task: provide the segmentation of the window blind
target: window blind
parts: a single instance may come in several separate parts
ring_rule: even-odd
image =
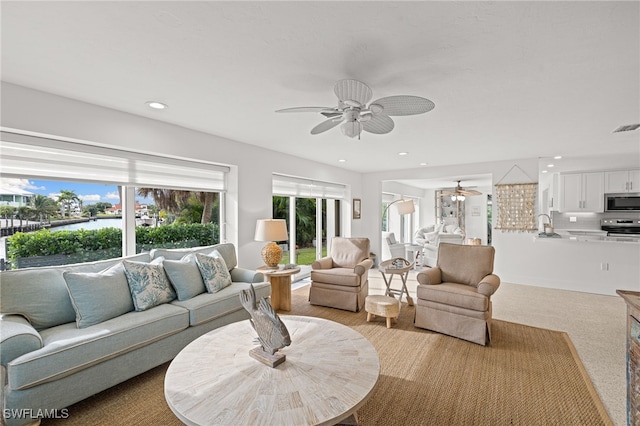
[[[5,131],[0,133],[0,176],[5,177],[22,177],[55,179],[162,188],[180,189],[198,191],[224,191],[226,187],[226,177],[229,167],[204,162],[178,159],[86,144],[82,143]]]
[[[312,198],[345,199],[347,196],[347,189],[346,185],[339,184],[288,176],[277,174],[272,174],[272,189],[273,195],[284,196],[292,196]]]

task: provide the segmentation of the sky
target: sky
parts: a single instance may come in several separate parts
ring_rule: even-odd
[[[94,204],[98,202],[108,202],[114,205],[120,203],[117,185],[111,185],[62,181],[40,180],[30,179],[0,178],[0,185],[2,188],[17,189],[30,192],[34,194],[40,194],[51,198],[56,199],[62,190],[74,191],[79,198],[83,201],[83,205]],[[141,203],[153,204],[153,200],[143,198],[139,196],[135,199]]]

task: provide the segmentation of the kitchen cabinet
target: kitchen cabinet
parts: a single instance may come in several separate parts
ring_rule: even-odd
[[[573,173],[561,174],[560,179],[560,212],[594,212],[599,213],[604,212],[604,172],[593,172],[591,173]]]
[[[605,172],[605,193],[617,193],[640,192],[640,170],[624,170],[622,171],[613,171]]]

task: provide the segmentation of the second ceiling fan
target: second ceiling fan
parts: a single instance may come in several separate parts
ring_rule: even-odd
[[[442,191],[442,195],[450,195],[453,201],[459,200],[463,202],[466,196],[470,196],[481,195],[482,193],[476,190],[470,189],[466,189],[462,188],[460,184],[461,180],[457,180],[457,186],[453,189],[446,189]]]
[[[385,134],[394,129],[394,122],[390,116],[404,116],[425,113],[432,110],[435,106],[433,102],[425,98],[408,95],[398,95],[381,98],[370,103],[374,92],[365,84],[355,79],[345,79],[337,82],[334,87],[334,92],[338,99],[338,107],[296,107],[277,110],[278,113],[289,112],[318,112],[327,118],[311,130],[312,135],[318,134],[331,129],[341,124],[342,133],[349,137],[360,137],[362,130],[376,134]]]

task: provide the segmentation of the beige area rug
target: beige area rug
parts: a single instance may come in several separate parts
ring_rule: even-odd
[[[493,342],[489,348],[413,327],[414,308],[403,304],[398,323],[388,330],[382,318],[366,323],[366,312],[355,313],[308,305],[308,286],[293,292],[292,302],[293,310],[287,314],[315,316],[339,322],[352,327],[366,337],[378,351],[381,365],[380,378],[370,398],[358,412],[359,425],[608,425],[612,423],[566,333],[537,328],[496,320],[493,324]],[[70,417],[61,423],[68,425],[181,425],[166,404],[163,392],[163,380],[168,363],[68,408]],[[58,421],[48,420],[41,424],[52,425]]]

